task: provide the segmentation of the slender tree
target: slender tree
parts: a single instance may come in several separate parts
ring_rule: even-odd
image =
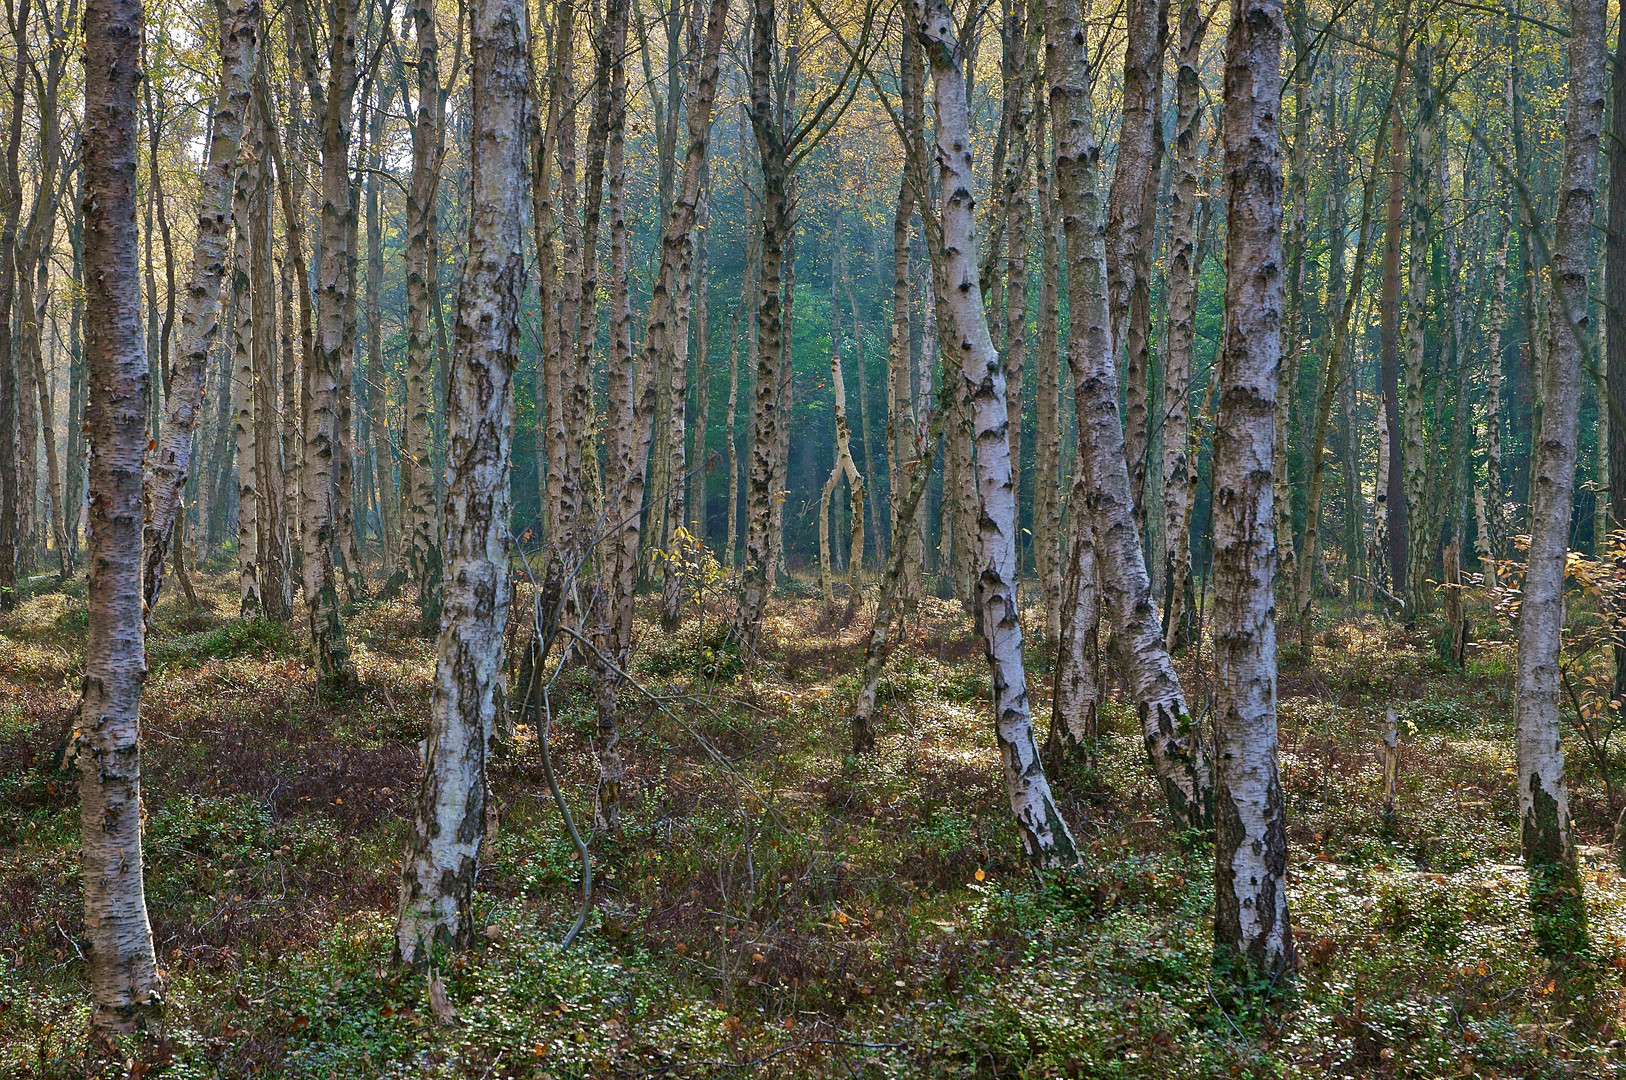
[[[1104,228],[1095,181],[1099,152],[1092,129],[1084,35],[1076,4],[1070,0],[1045,0],[1047,74],[1056,151],[1056,181],[1067,245],[1070,331],[1068,352],[1078,421],[1078,482],[1073,497],[1075,559],[1068,570],[1080,583],[1066,586],[1074,598],[1087,586],[1091,567],[1079,546],[1093,529],[1093,566],[1103,605],[1120,637],[1149,758],[1172,813],[1181,824],[1205,830],[1212,820],[1212,770],[1166,649],[1143,560],[1125,456],[1112,332],[1107,309]],[[1066,618],[1069,600],[1065,602],[1061,657],[1073,654],[1078,636],[1090,634],[1092,627]],[[1062,721],[1077,731],[1082,717],[1066,716]]]
[[[1586,945],[1586,916],[1570,823],[1559,719],[1560,689],[1559,655],[1564,618],[1564,581],[1576,465],[1582,378],[1589,328],[1588,271],[1604,93],[1605,4],[1600,0],[1572,0],[1570,7],[1569,74],[1563,159],[1551,257],[1554,314],[1549,321],[1549,363],[1544,365],[1540,433],[1532,473],[1531,533],[1519,620],[1516,715],[1520,821],[1524,857],[1531,876],[1530,892],[1538,944],[1551,957],[1570,957]]]
[[[88,600],[89,620],[83,698],[71,748],[80,772],[83,880],[93,1029],[108,1033],[128,1031],[157,1017],[163,996],[144,896],[139,705],[146,668],[142,606],[142,461],[147,445],[148,370],[141,324],[136,225],[137,99],[143,20],[142,4],[87,0],[84,21],[85,70],[84,183],[86,313],[85,354],[89,385],[86,424],[89,441]]]
[[[1220,384],[1213,453],[1215,597],[1212,626],[1216,675],[1214,804],[1216,876],[1215,936],[1217,965],[1239,960],[1271,982],[1293,970],[1293,942],[1287,904],[1287,839],[1284,798],[1277,764],[1276,667],[1273,580],[1276,564],[1272,473],[1275,443],[1287,434],[1276,429],[1278,370],[1283,360],[1282,156],[1279,135],[1283,19],[1282,0],[1232,0],[1225,66],[1223,132],[1228,197],[1225,320],[1217,377]]]
[[[529,85],[527,10],[518,0],[476,0],[470,6],[470,40],[473,59],[468,242],[458,302],[452,371],[448,386],[448,481],[443,508],[447,573],[443,585],[445,613],[438,641],[430,729],[402,874],[395,949],[403,964],[429,964],[437,944],[463,949],[474,940],[472,900],[485,826],[487,791],[485,766],[497,719],[503,710],[503,635],[509,604],[508,529],[512,386],[516,368],[524,262],[522,253],[526,140]]]
[[[1067,866],[1078,862],[1077,849],[1045,778],[1032,725],[1016,596],[1016,499],[1011,467],[1005,378],[991,337],[977,280],[970,120],[962,48],[955,36],[955,22],[944,0],[916,0],[916,31],[932,72],[940,201],[937,210],[939,234],[931,237],[944,354],[959,356],[959,371],[945,371],[945,377],[961,382],[959,393],[967,400],[977,459],[975,479],[979,509],[975,554],[977,571],[976,614],[989,662],[994,695],[995,727],[1010,803],[1028,858],[1038,866]]]

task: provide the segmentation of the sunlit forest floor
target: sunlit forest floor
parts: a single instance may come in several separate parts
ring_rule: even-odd
[[[717,650],[725,612],[713,604],[674,635],[643,624],[633,674],[663,705],[625,691],[632,784],[621,835],[592,841],[596,909],[576,944],[556,944],[577,913],[581,868],[545,783],[535,721],[525,717],[491,778],[500,806],[480,883],[481,945],[442,973],[452,1016],[433,1006],[426,978],[390,968],[397,866],[426,718],[433,652],[408,601],[362,604],[350,616],[360,687],[350,701],[319,707],[297,632],[234,619],[230,580],[200,575],[207,611],[188,611],[172,588],[156,614],[144,704],[147,892],[168,998],[163,1035],[115,1074],[175,1077],[587,1077],[1604,1076],[1626,1072],[1621,990],[1626,958],[1626,889],[1607,843],[1613,825],[1598,772],[1572,753],[1572,804],[1582,837],[1594,953],[1557,971],[1534,955],[1517,852],[1510,643],[1480,640],[1462,673],[1439,661],[1428,625],[1410,631],[1369,614],[1328,618],[1310,652],[1282,668],[1282,770],[1291,802],[1292,888],[1301,970],[1292,994],[1266,1007],[1210,981],[1211,852],[1167,826],[1121,686],[1114,686],[1098,768],[1052,775],[1086,858],[1079,872],[1038,877],[1022,869],[989,730],[987,669],[969,622],[951,602],[929,601],[889,674],[876,754],[851,758],[847,720],[869,611],[847,626],[823,621],[817,600],[782,598],[772,606],[762,660],[748,671]],[[31,597],[0,626],[0,1077],[80,1076],[85,1015],[74,785],[59,766],[82,661],[87,612],[79,589]],[[550,753],[578,822],[591,825],[593,719],[585,672],[566,672]],[[1399,710],[1403,744],[1398,812],[1386,821],[1375,747],[1385,707]],[[1203,703],[1210,674],[1198,656],[1179,661],[1193,706]],[[1038,641],[1030,651],[1035,700],[1048,700],[1049,659]]]

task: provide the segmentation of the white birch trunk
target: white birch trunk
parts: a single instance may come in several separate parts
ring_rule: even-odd
[[[1163,642],[1162,627],[1152,601],[1131,497],[1118,404],[1118,383],[1106,296],[1106,261],[1096,175],[1099,152],[1092,130],[1083,32],[1074,0],[1046,0],[1047,69],[1056,152],[1056,174],[1069,260],[1070,331],[1068,354],[1073,371],[1079,435],[1077,468],[1083,483],[1073,503],[1074,514],[1091,514],[1095,532],[1095,564],[1104,608],[1121,638],[1148,756],[1175,819],[1184,825],[1205,830],[1211,822],[1212,778],[1208,760]]]
[[[990,664],[997,732],[1011,807],[1029,859],[1039,867],[1075,865],[1078,853],[1044,776],[1031,720],[1016,596],[1016,509],[1010,457],[1005,379],[989,331],[977,278],[970,120],[961,48],[954,38],[954,20],[943,0],[921,0],[915,7],[919,35],[933,74],[937,162],[941,187],[935,277],[960,358],[959,373],[945,372],[945,378],[958,378],[970,407],[972,434],[977,449],[976,479],[980,508],[975,552],[977,579],[976,610]]]
[[[146,409],[149,376],[140,319],[135,192],[137,145],[136,84],[140,71],[141,5],[88,0],[84,21],[85,77],[84,174],[85,359],[88,389],[85,424],[89,439],[88,596],[89,620],[82,705],[71,743],[80,774],[84,916],[88,942],[92,1029],[105,1033],[127,1032],[159,1015],[163,1000],[143,887],[139,704],[146,672],[142,588],[142,463],[147,444]]]
[[[1519,622],[1516,717],[1519,807],[1524,858],[1531,875],[1531,898],[1538,944],[1547,955],[1563,959],[1586,947],[1586,916],[1569,817],[1560,724],[1560,652],[1564,622],[1564,581],[1575,474],[1585,341],[1589,331],[1588,266],[1596,200],[1597,164],[1604,93],[1604,27],[1606,19],[1604,0],[1571,0],[1569,75],[1564,160],[1559,180],[1552,255],[1552,303],[1538,442],[1532,467],[1531,535]]]
[[[1277,438],[1279,370],[1283,361],[1282,154],[1276,126],[1281,97],[1282,0],[1233,0],[1226,56],[1223,128],[1228,196],[1225,325],[1217,375],[1224,389],[1218,400],[1213,454],[1215,599],[1212,626],[1216,676],[1214,809],[1216,874],[1215,940],[1217,966],[1238,961],[1249,973],[1272,982],[1293,972],[1294,954],[1286,891],[1287,851],[1285,804],[1277,763],[1276,658],[1273,579],[1276,568],[1276,508],[1272,473]]]
[[[146,489],[146,521],[144,541],[144,597],[148,616],[157,602],[187,478],[202,406],[210,353],[218,332],[218,301],[230,234],[234,166],[250,102],[250,80],[256,64],[260,26],[260,0],[229,0],[219,31],[220,81],[216,93],[209,151],[199,189],[192,265],[181,304],[179,347],[171,370],[164,425],[151,463]]]
[[[513,377],[516,369],[524,262],[522,254],[526,115],[529,92],[527,11],[519,0],[476,0],[469,11],[473,62],[468,245],[458,305],[456,343],[448,389],[447,484],[443,511],[447,573],[443,585],[445,612],[437,645],[437,663],[422,781],[415,800],[413,825],[403,862],[396,949],[402,963],[428,964],[437,943],[461,949],[475,940],[472,899],[486,819],[486,756],[503,702],[503,636],[510,596],[507,544]]]

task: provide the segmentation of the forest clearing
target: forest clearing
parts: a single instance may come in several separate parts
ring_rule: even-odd
[[[475,904],[482,942],[443,973],[448,1017],[439,1016],[426,977],[390,965],[396,883],[433,657],[409,603],[373,604],[354,613],[359,689],[338,708],[312,708],[313,680],[285,628],[236,620],[230,579],[200,578],[206,612],[166,600],[155,619],[146,696],[149,895],[169,999],[155,1076],[727,1076],[751,1065],[762,1076],[1610,1076],[1626,1065],[1617,1018],[1626,952],[1626,885],[1610,847],[1611,812],[1595,770],[1578,760],[1571,780],[1595,955],[1561,990],[1532,942],[1513,800],[1511,646],[1487,639],[1460,673],[1443,664],[1428,637],[1372,615],[1337,620],[1282,678],[1282,759],[1292,855],[1290,889],[1301,960],[1296,995],[1281,1010],[1234,998],[1210,976],[1211,855],[1168,829],[1128,710],[1109,705],[1098,765],[1060,773],[1057,795],[1086,855],[1079,871],[1041,877],[1024,868],[986,728],[987,662],[956,604],[929,601],[890,673],[875,754],[853,757],[846,729],[860,625],[822,625],[815,599],[773,601],[762,662],[746,677],[717,672],[709,648],[728,612],[717,604],[669,637],[640,618],[638,678],[664,705],[632,705],[627,820],[619,837],[593,845],[594,915],[570,949],[557,946],[579,911],[581,867],[544,780],[534,723],[523,723],[492,774],[499,810]],[[83,1030],[77,872],[60,858],[77,828],[70,775],[53,769],[76,702],[67,671],[83,625],[83,601],[56,593],[29,601],[7,618],[0,784],[10,807],[3,840],[3,1068],[16,1076],[78,1076]],[[593,713],[588,679],[566,678],[552,758],[578,821],[591,817]],[[1401,759],[1394,816],[1386,817],[1379,741],[1388,705],[1400,712]],[[1197,688],[1212,676],[1191,656],[1180,673]]]

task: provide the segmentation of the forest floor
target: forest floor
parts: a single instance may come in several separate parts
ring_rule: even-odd
[[[717,605],[673,635],[642,622],[633,675],[664,704],[625,692],[631,786],[620,835],[592,840],[595,910],[575,945],[557,947],[578,909],[580,866],[546,785],[535,725],[522,724],[491,778],[501,808],[479,884],[482,944],[440,974],[453,1015],[433,1005],[427,979],[390,967],[398,864],[427,712],[434,653],[407,601],[359,605],[349,621],[360,686],[348,701],[318,707],[298,632],[234,619],[230,580],[199,575],[208,611],[186,610],[172,588],[156,614],[144,704],[147,896],[168,997],[163,1036],[115,1074],[132,1077],[1163,1077],[1538,1077],[1626,1075],[1626,885],[1607,846],[1612,820],[1597,769],[1571,755],[1572,806],[1582,838],[1593,953],[1556,971],[1534,953],[1516,839],[1511,643],[1482,640],[1461,673],[1438,660],[1432,637],[1366,614],[1331,619],[1281,675],[1281,766],[1290,804],[1292,905],[1302,970],[1272,1004],[1222,991],[1210,978],[1212,850],[1170,828],[1149,776],[1134,718],[1115,686],[1098,767],[1051,776],[1086,857],[1078,872],[1038,876],[1023,870],[989,728],[987,667],[969,622],[953,604],[929,600],[888,674],[876,753],[852,758],[847,720],[868,610],[849,626],[823,621],[817,600],[781,598],[772,605],[762,658],[749,670],[713,648],[725,618]],[[75,787],[58,765],[76,698],[87,621],[81,586],[30,598],[0,624],[0,1077],[80,1076],[85,1013]],[[584,672],[567,673],[549,747],[578,823],[591,825],[593,716]],[[1386,707],[1399,710],[1403,745],[1398,812],[1385,819],[1375,744]],[[1200,656],[1179,661],[1193,706],[1203,703],[1210,676]],[[1051,662],[1038,644],[1030,650],[1035,700],[1045,700]]]

